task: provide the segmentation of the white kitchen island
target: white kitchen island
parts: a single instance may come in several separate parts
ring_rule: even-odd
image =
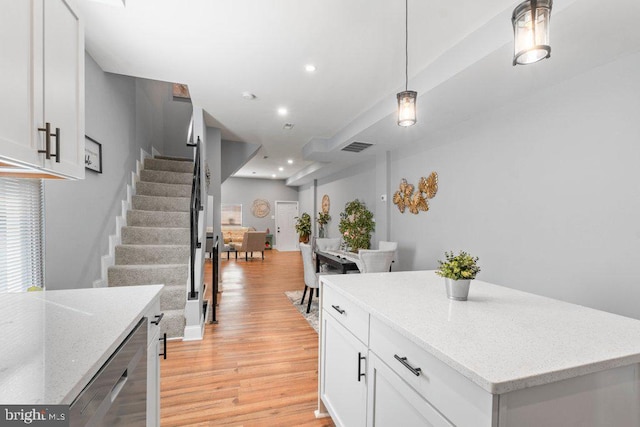
[[[349,427],[399,425],[474,426],[640,426],[640,321],[475,280],[472,284],[468,302],[447,300],[443,279],[432,271],[322,276],[318,416],[328,411],[336,424]]]
[[[34,405],[39,404],[59,404],[70,405],[142,320],[146,317],[147,351],[147,425],[159,425],[159,377],[158,344],[159,326],[151,322],[160,318],[159,297],[163,285],[149,285],[109,288],[94,288],[24,293],[0,293],[0,330],[3,348],[0,352],[0,404]]]

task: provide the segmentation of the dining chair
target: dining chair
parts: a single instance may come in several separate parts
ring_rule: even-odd
[[[361,273],[388,272],[390,268],[395,252],[391,250],[368,250],[360,249],[358,253],[358,259],[356,263]]]
[[[385,241],[380,241],[379,244],[379,250],[383,250],[387,251],[390,250],[394,251],[394,256],[392,262],[392,264],[396,262],[397,258],[397,250],[398,244],[397,242]],[[391,265],[388,270],[391,271]]]
[[[322,252],[333,251],[339,251],[342,238],[316,238],[315,241],[315,249]],[[337,271],[330,266],[326,264],[321,264],[320,268],[322,272],[332,272]]]
[[[339,250],[340,246],[341,240],[340,238],[317,238],[315,241],[316,246],[316,250],[324,252],[331,250],[335,251]]]
[[[316,273],[315,269],[315,265],[312,258],[312,248],[310,244],[300,243],[299,245],[303,261],[304,277],[305,286],[300,304],[303,304],[308,288],[309,290],[309,298],[306,312],[309,313],[311,306],[313,294],[313,290],[316,289],[317,296],[319,296],[319,276],[325,274],[331,274],[329,273]]]

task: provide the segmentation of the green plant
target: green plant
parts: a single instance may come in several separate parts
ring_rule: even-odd
[[[339,230],[346,244],[350,247],[351,251],[356,252],[360,249],[369,249],[371,234],[375,229],[375,223],[373,217],[373,213],[367,209],[365,204],[357,199],[346,204],[344,212],[340,213],[341,221],[340,219]]]
[[[325,234],[325,225],[331,220],[331,216],[328,213],[320,212],[319,211],[316,221],[319,224],[318,237],[322,238],[326,237]]]
[[[305,212],[299,217],[295,217],[297,221],[296,222],[295,228],[300,237],[309,236],[311,233],[311,218],[309,214]]]
[[[446,261],[438,260],[439,268],[435,273],[442,277],[454,280],[461,280],[474,279],[480,271],[480,267],[477,265],[478,257],[473,257],[469,254],[461,250],[458,255],[454,255],[452,250],[451,252],[445,252]]]
[[[316,220],[317,222],[320,226],[322,228],[331,220],[331,216],[327,213],[321,212],[319,212]]]

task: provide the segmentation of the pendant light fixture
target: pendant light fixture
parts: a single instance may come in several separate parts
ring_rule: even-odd
[[[549,27],[552,4],[552,0],[526,0],[517,6],[514,10],[512,16],[512,21],[514,32],[514,52],[513,65],[524,65],[531,64],[550,57],[551,48],[549,42]]]
[[[405,91],[400,92],[397,94],[398,108],[398,125],[405,127],[414,125],[416,122],[416,109],[417,91],[408,91],[408,0],[405,0]]]

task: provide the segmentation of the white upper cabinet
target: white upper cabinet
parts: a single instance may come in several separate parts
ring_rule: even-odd
[[[0,158],[40,169],[56,175],[72,178],[84,178],[84,38],[82,24],[71,0],[0,0],[3,12],[0,22],[0,61],[3,65],[0,71],[0,81],[5,97],[0,107]]]
[[[0,84],[3,99],[0,103],[0,156],[4,159],[24,163],[28,165],[43,166],[43,156],[38,154],[38,147],[31,124],[34,113],[33,97],[32,93],[34,77],[33,72],[34,68],[32,50],[34,31],[34,23],[32,19],[34,15],[34,1],[0,0],[0,64]]]

